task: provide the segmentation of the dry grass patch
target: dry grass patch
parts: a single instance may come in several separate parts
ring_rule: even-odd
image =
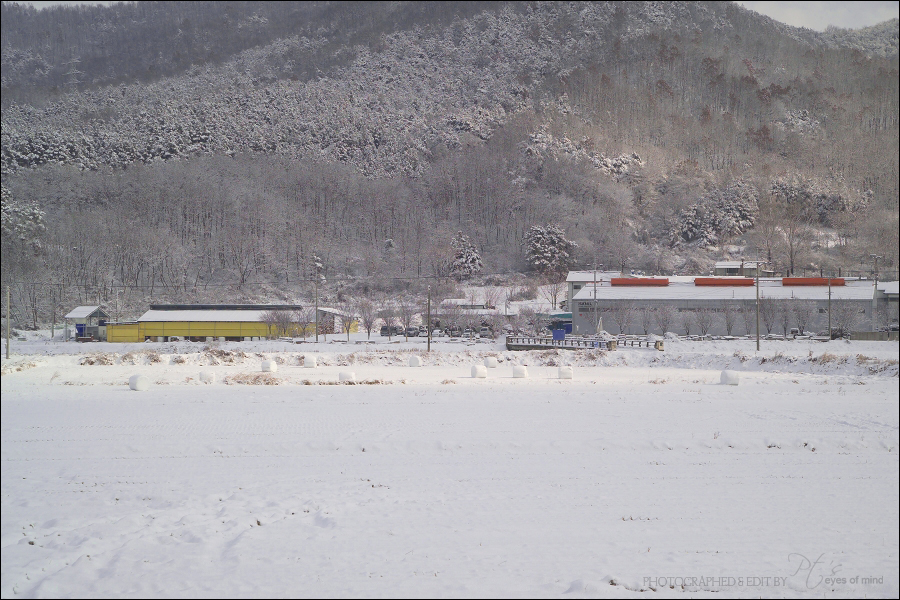
[[[81,358],[79,364],[83,366],[91,365],[110,366],[115,364],[116,355],[108,353],[94,353]]]
[[[12,364],[8,364],[3,366],[0,370],[0,375],[7,375],[7,374],[19,372],[36,367],[36,363],[28,361],[30,362],[23,362]]]
[[[226,364],[237,364],[250,356],[241,350],[235,351],[224,350],[215,346],[207,345],[203,350],[202,354],[211,365]]]
[[[270,373],[240,373],[238,374],[226,376],[223,381],[226,385],[279,385],[283,381]]]

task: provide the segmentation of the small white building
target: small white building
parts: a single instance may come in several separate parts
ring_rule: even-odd
[[[106,324],[110,317],[109,314],[98,305],[92,306],[79,306],[75,308],[64,317],[65,321],[65,339],[68,340],[70,336],[70,323],[74,325],[76,337],[81,338],[93,337],[94,340],[106,341]]]
[[[765,263],[761,261],[745,260],[741,261],[719,261],[715,263],[714,272],[714,276],[729,276],[756,277],[758,269],[760,277],[770,277],[774,276],[774,271],[764,269]]]

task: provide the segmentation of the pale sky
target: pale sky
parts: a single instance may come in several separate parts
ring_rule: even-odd
[[[895,0],[878,1],[743,1],[737,2],[749,9],[771,17],[776,20],[790,25],[823,31],[830,25],[852,29],[869,26],[898,17],[900,13],[900,4]],[[21,3],[34,5],[39,8],[59,4],[109,4],[113,2],[91,2],[31,1]]]
[[[890,1],[850,1],[846,2],[826,1],[741,1],[737,3],[751,10],[768,16],[778,21],[797,27],[804,27],[822,32],[830,25],[850,29],[856,29],[873,25],[898,17],[900,13],[900,4],[895,0]]]

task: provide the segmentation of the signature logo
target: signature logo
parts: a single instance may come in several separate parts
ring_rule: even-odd
[[[829,561],[825,560],[825,553],[820,554],[815,560],[811,560],[804,555],[797,553],[792,553],[787,557],[791,564],[797,563],[797,567],[792,576],[796,576],[805,572],[806,578],[806,585],[807,589],[814,589],[823,583],[827,585],[838,584],[847,584],[846,578],[837,576],[840,572],[843,566],[841,563],[836,564],[833,560]]]

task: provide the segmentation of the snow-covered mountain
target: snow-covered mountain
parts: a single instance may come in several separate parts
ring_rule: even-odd
[[[42,247],[71,246],[62,230],[72,209],[104,211],[102,218],[138,222],[126,227],[179,241],[160,250],[162,265],[184,255],[178,280],[245,281],[247,273],[283,282],[304,277],[312,252],[323,257],[330,272],[347,276],[389,271],[396,275],[442,274],[453,233],[462,230],[481,251],[487,272],[524,269],[521,240],[530,226],[558,223],[578,245],[578,262],[600,261],[665,272],[704,265],[717,256],[763,246],[780,269],[856,267],[874,251],[897,269],[897,20],[856,32],[832,29],[822,34],[781,24],[729,2],[455,3],[184,3],[147,3],[42,11],[3,3],[2,175],[6,202],[39,207],[48,213]],[[786,239],[779,223],[763,231],[758,216],[788,220],[796,212],[812,232],[801,240]],[[224,248],[249,230],[264,232],[248,266]],[[261,223],[190,215],[238,215],[252,207]],[[282,242],[285,220],[293,220],[302,242]],[[397,249],[384,261],[384,240]],[[134,279],[148,285],[149,269]]]

